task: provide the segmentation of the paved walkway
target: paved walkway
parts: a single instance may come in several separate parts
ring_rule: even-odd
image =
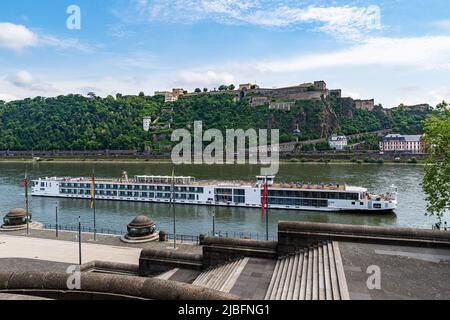
[[[22,258],[33,259],[65,263],[78,264],[79,260],[79,251],[77,242],[26,237],[11,236],[0,233],[0,258]],[[141,249],[137,248],[115,246],[87,243],[82,243],[82,263],[85,263],[96,260],[120,263],[133,264],[137,265]]]
[[[403,246],[340,242],[341,253],[351,299],[362,300],[395,299],[450,299],[450,250],[446,249],[423,248]],[[370,276],[375,274],[373,270],[378,267],[380,272],[380,288],[369,288],[367,282]],[[368,282],[372,285],[373,281]]]
[[[131,244],[122,242],[119,236],[113,235],[97,234],[97,238],[95,242],[93,239],[94,237],[92,233],[82,233],[82,239],[83,243],[87,243],[107,245],[117,247],[138,248],[136,249],[148,248],[159,249],[157,250],[171,249],[173,245],[172,240],[168,242],[158,242],[158,241],[140,244]],[[7,232],[0,232],[0,235],[17,236],[32,238],[37,238],[53,240],[60,240],[78,242],[78,232],[64,231],[59,230],[59,237],[56,239],[55,230],[43,229],[31,229],[29,235],[26,234],[26,230]],[[183,242],[177,241],[177,250],[190,253],[202,254],[202,247],[195,243]]]

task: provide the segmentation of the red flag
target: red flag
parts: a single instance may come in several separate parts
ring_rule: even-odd
[[[28,182],[27,173],[25,173],[24,182],[24,186],[25,194],[26,198],[28,194]]]
[[[264,219],[266,203],[267,203],[267,180],[264,185],[263,195],[262,200],[262,215],[261,219],[263,220]]]
[[[94,170],[92,174],[91,185],[91,207],[93,210],[95,203],[94,204],[95,199],[95,179]]]

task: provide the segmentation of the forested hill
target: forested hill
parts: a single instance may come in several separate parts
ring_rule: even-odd
[[[240,129],[273,127],[280,129],[281,142],[291,141],[295,138],[293,130],[298,126],[301,132],[300,140],[328,137],[331,133],[344,134],[353,134],[388,129],[405,134],[413,134],[422,133],[421,121],[426,118],[430,111],[422,108],[414,109],[403,107],[387,110],[379,106],[373,111],[356,110],[353,100],[348,98],[319,101],[298,101],[290,111],[269,110],[268,106],[252,107],[245,101],[234,101],[233,96],[226,94],[204,94],[183,98],[176,102],[165,104],[164,97],[151,97],[142,95],[136,96],[116,96],[87,98],[79,95],[71,95],[48,98],[39,97],[5,103],[0,100],[0,150],[68,150],[131,149],[142,150],[145,144],[154,147],[168,142],[171,130],[175,128],[191,128],[194,120],[203,120],[204,129],[213,128],[224,130],[228,128]],[[149,115],[152,119],[152,130],[146,133],[142,127],[142,118]]]

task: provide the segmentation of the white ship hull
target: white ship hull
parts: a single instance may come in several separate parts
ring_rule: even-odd
[[[256,185],[236,183],[216,183],[174,184],[175,192],[171,192],[172,184],[145,183],[137,181],[107,180],[95,180],[95,200],[116,201],[126,201],[170,204],[171,201],[176,204],[252,208],[261,208],[263,189],[261,184]],[[336,212],[342,211],[363,212],[380,212],[393,211],[397,206],[396,198],[385,199],[373,197],[368,197],[367,189],[355,187],[347,187],[335,190],[329,189],[320,189],[286,188],[271,186],[268,190],[268,201],[270,209]],[[91,184],[89,179],[77,178],[46,178],[33,181],[32,196],[91,200]]]

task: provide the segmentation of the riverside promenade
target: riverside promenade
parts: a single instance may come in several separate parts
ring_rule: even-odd
[[[54,230],[33,230],[28,237],[22,232],[0,233],[0,293],[22,294],[55,299],[91,298],[109,296],[114,290],[114,297],[145,299],[206,299],[285,300],[351,300],[422,299],[445,300],[450,299],[450,233],[445,231],[297,222],[280,222],[278,228],[278,241],[263,241],[200,236],[200,244],[179,244],[175,251],[170,242],[156,242],[140,245],[122,243],[117,236],[99,235],[97,241],[93,243],[92,234],[84,234],[82,276],[83,290],[75,293],[66,290],[67,265],[78,263],[78,245],[75,232],[60,232],[60,240],[54,240]]]

